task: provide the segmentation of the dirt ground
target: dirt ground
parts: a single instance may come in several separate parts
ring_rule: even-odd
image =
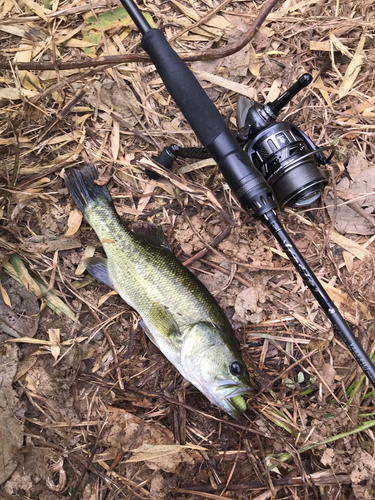
[[[112,1],[6,0],[0,0],[0,301],[0,499],[56,500],[65,498],[91,500],[138,499],[338,499],[369,500],[375,497],[375,400],[371,386],[303,282],[266,228],[241,209],[213,160],[177,160],[170,171],[153,181],[146,175],[146,164],[166,146],[199,147],[200,143],[170,97],[157,73],[140,46],[140,35],[118,2]],[[319,147],[335,145],[334,160],[322,170],[328,181],[321,198],[305,209],[277,209],[282,223],[370,356],[375,353],[374,320],[375,140],[374,42],[375,12],[374,1],[285,0],[274,4],[261,28],[243,48],[227,56],[225,49],[240,42],[264,6],[260,1],[156,0],[141,5],[148,20],[163,31],[177,52],[184,57],[231,128],[236,131],[236,106],[240,94],[263,104],[274,100],[305,72],[313,74],[314,82],[291,101],[277,119],[294,121]],[[102,184],[107,183],[119,214],[129,225],[148,221],[161,226],[177,256],[209,288],[230,319],[258,394],[248,401],[248,409],[237,422],[219,410],[183,378],[143,333],[138,315],[111,290],[88,275],[82,264],[83,258],[103,254],[99,241],[72,201],[63,182],[64,170],[94,161]]]

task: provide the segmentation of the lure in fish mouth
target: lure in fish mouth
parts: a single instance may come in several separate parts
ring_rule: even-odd
[[[124,301],[136,310],[142,318],[142,326],[150,339],[185,378],[198,388],[212,403],[236,418],[246,409],[245,394],[254,394],[246,367],[238,348],[230,322],[214,298],[196,276],[183,266],[174,255],[161,229],[151,225],[132,231],[122,223],[116,212],[108,188],[97,184],[98,170],[90,164],[79,170],[71,169],[65,172],[65,183],[72,198],[98,236],[107,257],[93,257],[83,261],[90,274],[103,283],[117,291]]]
[[[215,387],[218,397],[222,396],[222,407],[226,406],[225,411],[235,417],[238,417],[240,413],[246,410],[246,403],[243,397],[245,395],[251,396],[255,394],[255,391],[253,387],[249,385],[238,385],[234,380],[229,379],[220,381]]]

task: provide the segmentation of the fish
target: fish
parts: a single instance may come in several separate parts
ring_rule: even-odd
[[[108,258],[92,257],[83,260],[87,271],[96,279],[115,290],[142,318],[140,324],[149,338],[185,378],[207,397],[210,402],[237,419],[247,407],[244,395],[252,395],[256,392],[250,382],[249,374],[238,347],[232,327],[227,317],[214,298],[196,276],[183,266],[174,254],[160,226],[149,224],[132,231],[121,220],[117,213],[107,186],[98,184],[98,170],[92,163],[80,169],[70,169],[65,172],[64,178],[67,189],[86,221],[95,231]]]

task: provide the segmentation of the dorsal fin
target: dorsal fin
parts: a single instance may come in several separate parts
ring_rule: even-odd
[[[136,225],[136,226],[132,228],[133,232],[139,237],[144,239],[150,244],[156,247],[160,247],[165,248],[172,251],[167,238],[163,232],[161,226],[157,226],[150,223],[148,223],[147,226]]]

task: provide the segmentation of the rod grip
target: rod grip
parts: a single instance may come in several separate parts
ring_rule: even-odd
[[[194,131],[204,146],[208,146],[215,138],[223,132],[226,127],[225,121],[207,95],[196,78],[191,71],[168,43],[162,31],[156,29],[152,29],[143,36],[141,44],[143,48],[148,54],[158,71],[167,89]]]

